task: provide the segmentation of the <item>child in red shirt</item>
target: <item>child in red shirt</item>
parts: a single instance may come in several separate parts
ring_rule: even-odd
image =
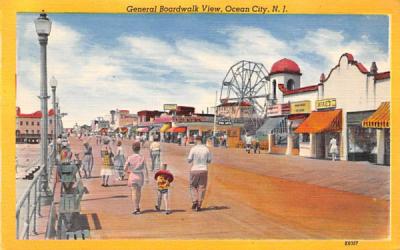
[[[161,205],[162,200],[164,200],[165,210],[165,212],[168,216],[171,212],[168,208],[168,190],[170,186],[170,183],[172,183],[174,178],[172,174],[167,170],[167,164],[163,163],[160,170],[156,173],[154,178],[155,178],[157,186],[157,203],[155,207],[157,211],[160,211]]]

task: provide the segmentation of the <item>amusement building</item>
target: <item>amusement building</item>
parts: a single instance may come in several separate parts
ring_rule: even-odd
[[[205,112],[197,113],[195,108],[176,104],[165,104],[162,110],[142,110],[132,115],[128,110],[111,110],[106,118],[99,117],[92,121],[91,131],[103,134],[119,133],[130,137],[140,135],[151,139],[155,136],[166,142],[176,142],[187,137],[191,144],[197,136],[203,137],[205,143],[217,146],[219,138],[226,138],[226,147],[243,147],[243,137],[247,134],[259,141],[262,149],[269,153],[282,154],[321,159],[332,159],[329,150],[329,143],[332,138],[336,139],[340,160],[359,161],[369,161],[377,164],[390,165],[390,71],[380,72],[376,63],[372,62],[368,70],[362,62],[357,61],[352,54],[344,53],[338,59],[338,63],[320,75],[319,82],[311,85],[301,83],[302,71],[296,62],[287,58],[279,59],[268,71],[263,64],[249,61],[241,61],[230,67],[221,85],[218,102],[213,113]]]

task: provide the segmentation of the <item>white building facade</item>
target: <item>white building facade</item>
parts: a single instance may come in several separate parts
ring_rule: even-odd
[[[367,160],[380,164],[389,164],[390,152],[390,130],[389,126],[390,117],[389,113],[390,101],[390,72],[379,72],[375,63],[371,64],[371,69],[367,70],[363,64],[355,60],[352,54],[346,53],[340,57],[337,65],[332,68],[326,77],[322,73],[319,84],[301,87],[301,74],[299,66],[293,61],[286,58],[278,61],[272,66],[270,77],[271,83],[270,96],[274,97],[274,104],[268,108],[272,111],[267,113],[267,123],[274,124],[282,124],[282,120],[287,124],[284,130],[287,140],[285,140],[286,154],[291,155],[293,149],[298,149],[299,156],[327,159],[331,158],[329,141],[333,138],[337,140],[340,160]],[[268,128],[269,146],[276,144],[274,130]],[[276,113],[275,110],[283,110],[283,106],[287,108],[286,112]],[[281,122],[270,122],[274,119],[281,119]]]

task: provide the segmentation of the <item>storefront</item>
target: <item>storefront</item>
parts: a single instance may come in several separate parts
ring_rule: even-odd
[[[321,159],[331,159],[331,154],[329,153],[330,145],[330,140],[335,137],[339,151],[339,156],[342,152],[342,142],[341,138],[342,124],[342,109],[334,109],[336,110],[331,110],[313,111],[298,127],[294,132],[300,134],[300,143],[299,155],[302,156],[311,157]]]
[[[376,147],[376,132],[374,129],[368,128],[362,126],[362,121],[372,115],[375,111],[363,111],[359,112],[348,112],[346,115],[347,119],[347,153],[349,161],[365,161],[376,162],[376,153],[373,151]]]
[[[278,104],[267,107],[267,118],[262,126],[258,129],[256,133],[256,137],[261,140],[266,139],[268,140],[268,153],[276,153],[281,151],[283,152],[286,146],[287,142],[287,117],[290,112],[290,103],[285,103],[283,104]],[[283,148],[280,150],[276,148]]]
[[[390,165],[390,102],[383,102],[376,111],[366,118],[362,120],[362,128],[372,132],[369,134],[374,134],[376,142],[371,154],[376,156],[375,162],[378,164]]]
[[[149,140],[151,141],[155,140],[159,140],[161,136],[160,133],[160,129],[162,128],[162,124],[154,124],[152,128],[150,129],[149,134]]]
[[[304,120],[307,118],[311,111],[311,101],[307,100],[308,101],[302,101],[294,102],[290,103],[290,113],[288,116],[288,123],[287,144],[286,155],[299,155],[300,147],[300,139],[304,137],[300,138],[299,134],[293,132],[304,122]]]
[[[164,123],[160,129],[160,139],[163,143],[166,140],[166,136],[167,130],[171,127],[170,123],[165,123],[165,125]]]
[[[182,123],[178,125],[187,126],[187,135],[189,138],[189,142],[193,142],[195,136],[201,136],[204,143],[208,140],[213,136],[214,128],[214,123],[210,122],[191,122],[187,123]],[[227,135],[227,147],[235,147],[239,146],[241,129],[243,126],[242,124],[222,125],[216,124],[215,128],[216,128],[216,137],[222,137],[223,135]]]
[[[167,138],[168,142],[170,142],[179,143],[182,138],[186,135],[187,127],[181,126],[177,126],[179,127],[172,127],[167,130],[168,135]]]

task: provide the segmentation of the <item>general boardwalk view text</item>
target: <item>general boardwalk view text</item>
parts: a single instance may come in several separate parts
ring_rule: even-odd
[[[219,6],[204,5],[180,6],[167,6],[163,5],[157,6],[157,5],[149,7],[137,7],[132,5],[128,5],[125,10],[129,13],[256,13],[260,14],[277,13],[287,13],[286,5],[278,6],[280,5],[264,6],[255,5],[251,7],[246,7],[227,5],[223,7]]]

